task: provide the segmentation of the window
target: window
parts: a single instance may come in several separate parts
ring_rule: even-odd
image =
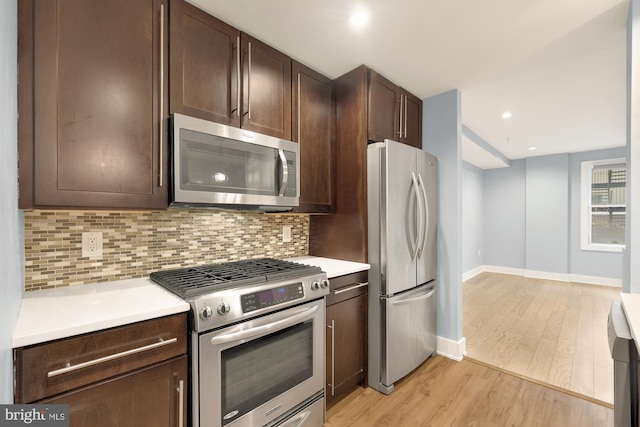
[[[581,204],[582,208],[581,215],[581,249],[603,251],[620,252],[625,245],[626,191],[626,162],[624,158],[593,161],[582,162],[581,171],[582,191]]]

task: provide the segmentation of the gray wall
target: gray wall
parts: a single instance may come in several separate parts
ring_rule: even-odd
[[[524,160],[513,160],[509,168],[485,170],[482,177],[484,265],[504,267],[544,272],[621,279],[623,269],[622,254],[618,253],[580,250],[580,211],[581,161],[625,157],[625,148],[535,157]],[[469,238],[464,236],[465,245],[469,244]],[[470,248],[464,247],[464,253],[468,252]],[[468,190],[463,187],[463,195]],[[470,270],[465,263],[465,271]]]
[[[461,115],[461,98],[459,90],[453,90],[423,100],[423,149],[435,155],[438,159],[438,296],[438,336],[457,342],[462,339],[462,298],[461,293],[462,279],[462,257],[461,178],[462,174],[461,145],[462,132]]]
[[[467,162],[463,162],[462,175],[462,230],[463,248],[462,269],[463,273],[484,265],[483,230],[483,171]]]
[[[13,403],[13,362],[11,346],[11,338],[21,301],[23,285],[23,267],[22,218],[17,206],[17,95],[16,91],[17,75],[17,0],[2,0],[0,4],[0,192],[2,199],[0,206],[0,276],[0,403]]]
[[[627,28],[627,158],[627,211],[626,234],[626,249],[624,253],[623,270],[623,292],[640,293],[640,263],[637,256],[632,256],[636,252],[640,252],[640,209],[636,208],[640,203],[640,152],[640,78],[638,74],[640,67],[640,0],[630,0]]]
[[[521,269],[525,269],[526,227],[526,167],[524,160],[513,160],[509,168],[486,170],[483,174],[483,189],[484,203],[483,207],[484,229],[484,265],[497,266]]]
[[[570,246],[569,260],[570,272],[573,274],[621,279],[622,275],[622,254],[611,252],[583,251],[580,247],[581,174],[581,162],[586,161],[616,158],[623,158],[627,155],[624,147],[615,149],[601,150],[571,154],[569,158],[570,172]]]
[[[534,157],[526,159],[526,261],[525,268],[529,270],[568,274],[569,270],[568,254],[569,234],[569,187],[568,154]]]

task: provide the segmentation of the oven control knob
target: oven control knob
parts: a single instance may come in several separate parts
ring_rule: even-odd
[[[318,290],[320,286],[320,283],[317,281],[315,281],[311,283],[311,290]]]
[[[203,306],[200,312],[200,318],[204,320],[205,320],[211,317],[212,315],[212,311],[211,307],[207,306]]]
[[[217,311],[219,315],[224,315],[229,313],[230,309],[230,307],[228,303],[222,303],[222,304],[218,306]]]
[[[329,281],[327,279],[323,279],[320,283],[321,288],[328,288],[329,286]]]

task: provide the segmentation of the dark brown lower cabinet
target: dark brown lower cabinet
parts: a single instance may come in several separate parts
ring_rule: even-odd
[[[331,279],[331,293],[327,299],[326,322],[326,402],[328,408],[357,387],[366,385],[367,335],[367,271]]]
[[[90,385],[58,396],[35,403],[66,404],[70,406],[70,425],[76,427],[146,426],[163,427],[186,426],[187,406],[187,355],[95,384]]]
[[[177,427],[186,426],[187,418],[188,367],[187,344],[187,323],[186,312],[19,348],[14,350],[14,363],[15,381],[14,397],[15,403],[55,404],[68,404],[70,413],[70,425],[74,427],[95,427],[132,426]]]

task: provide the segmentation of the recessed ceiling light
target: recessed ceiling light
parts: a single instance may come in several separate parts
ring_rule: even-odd
[[[512,117],[512,113],[508,111],[506,111],[500,116],[504,119],[507,119]]]
[[[358,9],[351,13],[349,17],[349,22],[351,26],[356,28],[360,28],[364,26],[368,23],[369,19],[369,14],[366,10],[362,9]]]
[[[529,151],[533,151],[536,150],[536,147],[529,147],[528,149]]]

